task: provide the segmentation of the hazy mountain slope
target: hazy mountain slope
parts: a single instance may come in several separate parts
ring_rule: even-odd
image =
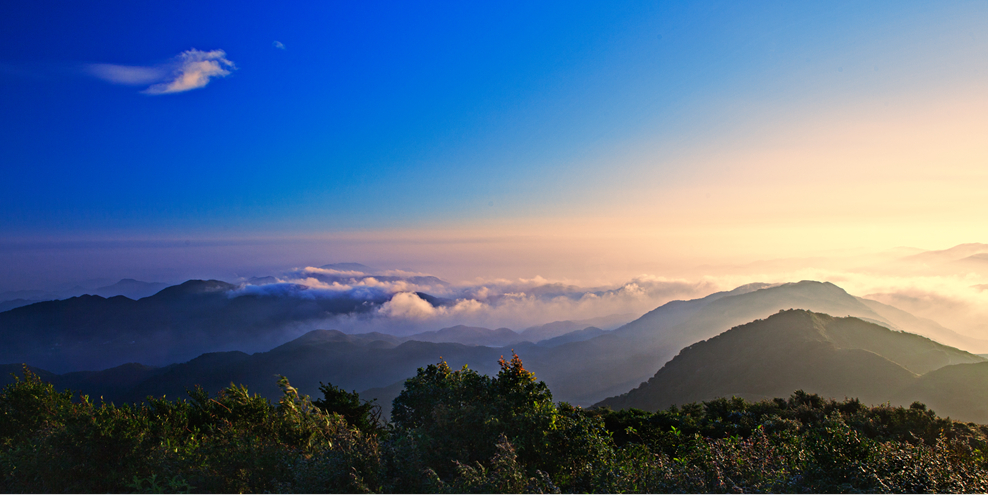
[[[856,318],[835,318],[828,315],[799,310],[781,312],[768,318],[736,327],[710,339],[685,348],[646,383],[620,396],[612,397],[598,403],[618,409],[631,407],[654,410],[673,405],[735,395],[751,399],[782,397],[798,389],[833,397],[856,397],[867,403],[879,403],[897,398],[900,392],[917,382],[918,374],[959,361],[981,363],[983,358],[910,334],[892,331]],[[939,404],[931,401],[927,404],[936,409]]]
[[[529,327],[519,332],[524,341],[537,342],[553,338],[589,327],[596,327],[605,330],[611,330],[624,325],[636,319],[638,315],[630,314],[618,314],[595,318],[573,321],[567,320],[551,322],[546,324]]]
[[[519,334],[508,328],[489,329],[480,327],[471,327],[463,325],[457,325],[452,327],[444,328],[437,331],[424,332],[408,336],[405,340],[412,340],[437,343],[443,342],[458,343],[469,345],[475,345],[499,347],[505,346],[524,340]]]
[[[859,297],[858,299],[894,326],[889,328],[900,329],[909,328],[912,333],[918,333],[943,344],[964,349],[973,353],[988,352],[988,340],[963,335],[947,328],[932,320],[918,317],[897,308],[869,299]]]
[[[441,356],[454,368],[469,363],[471,367],[486,373],[496,373],[498,358],[503,351],[495,348],[448,343],[431,343],[411,341],[395,346],[393,342],[357,338],[345,340],[314,339],[308,334],[300,338],[303,342],[294,341],[267,352],[250,355],[237,352],[215,353],[201,356],[188,362],[171,366],[168,370],[143,382],[121,397],[126,400],[139,400],[148,395],[184,395],[186,389],[198,384],[214,392],[233,383],[246,385],[251,390],[273,398],[281,395],[276,383],[277,375],[287,376],[295,387],[307,394],[316,395],[320,382],[330,382],[347,390],[362,390],[394,383],[415,375],[417,369],[439,361]]]
[[[921,376],[914,383],[895,394],[891,402],[898,404],[908,404],[914,401],[923,402],[935,410],[937,414],[959,420],[984,424],[988,423],[988,362],[971,364],[961,364],[944,367]]]
[[[833,284],[807,281],[775,286],[755,284],[693,300],[671,302],[618,329],[586,340],[551,346],[519,341],[500,348],[414,341],[379,334],[349,335],[334,331],[317,331],[282,346],[286,335],[270,330],[288,321],[297,321],[325,311],[367,310],[362,301],[329,300],[335,307],[322,300],[253,295],[229,298],[227,283],[198,281],[166,289],[151,297],[135,301],[120,297],[108,299],[91,296],[64,301],[24,321],[36,327],[10,321],[22,311],[38,309],[33,306],[0,314],[0,346],[7,340],[19,345],[34,344],[20,350],[0,347],[0,362],[24,362],[57,372],[84,369],[99,369],[135,361],[153,365],[186,361],[133,387],[130,397],[140,399],[145,394],[184,394],[185,387],[200,383],[215,391],[235,381],[278,396],[273,375],[285,374],[301,389],[314,394],[321,379],[352,390],[384,387],[414,375],[416,368],[437,362],[440,356],[456,367],[465,363],[484,372],[496,372],[496,358],[516,350],[530,370],[549,385],[556,399],[586,406],[632,389],[649,378],[683,348],[735,326],[772,315],[781,309],[800,308],[883,321],[883,317]],[[967,359],[930,352],[926,362],[914,360],[905,366],[916,373]],[[204,351],[255,351],[273,349],[259,354],[223,353],[204,360],[191,359]],[[27,339],[10,338],[26,328],[35,330]],[[114,338],[103,340],[105,328],[117,329]],[[88,361],[72,361],[74,355],[95,356]],[[74,313],[73,306],[91,310]],[[111,353],[105,358],[97,352]]]
[[[576,330],[560,336],[544,340],[537,342],[537,345],[545,347],[556,347],[564,344],[589,340],[609,333],[597,327],[588,327],[581,330]]]
[[[168,284],[143,282],[132,279],[123,279],[112,285],[96,288],[90,294],[97,295],[104,297],[112,297],[120,295],[133,299],[138,299],[151,296],[160,291],[168,287]]]
[[[18,298],[18,299],[7,300],[0,302],[0,313],[16,308],[29,305],[34,303],[41,302],[40,300],[34,300],[22,299]]]
[[[369,401],[375,399],[375,403],[381,407],[382,418],[386,420],[390,420],[390,416],[393,408],[393,401],[404,389],[405,379],[384,387],[376,387],[359,392],[360,399]]]
[[[167,288],[152,296],[135,301],[124,297],[81,296],[65,300],[42,302],[0,313],[0,362],[24,362],[57,372],[105,368],[129,362],[157,365],[187,360],[204,352],[235,349],[251,351],[269,349],[286,340],[286,333],[280,330],[288,324],[339,313],[356,313],[369,311],[386,299],[368,301],[343,296],[334,298],[305,298],[247,294],[231,297],[236,286],[218,281],[189,281],[180,285]]]
[[[620,394],[648,379],[683,347],[714,336],[731,327],[769,316],[783,309],[804,309],[831,314],[863,317],[884,323],[882,317],[834,284],[809,281],[797,283],[777,285],[753,284],[691,301],[673,301],[610,333],[587,341],[561,345],[548,352],[536,350],[522,354],[533,370],[550,385],[556,397],[582,405],[589,405],[609,396]]]

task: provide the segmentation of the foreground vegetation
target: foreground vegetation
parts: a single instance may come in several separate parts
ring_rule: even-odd
[[[374,405],[329,384],[322,387],[323,398],[312,401],[281,378],[282,398],[275,404],[236,385],[212,395],[201,389],[189,391],[189,400],[148,399],[139,405],[94,404],[89,398],[58,391],[29,372],[0,392],[0,492],[21,492],[497,492],[988,492],[988,427],[943,420],[917,402],[908,408],[864,405],[856,400],[829,400],[799,391],[789,398],[752,403],[739,398],[722,399],[655,412],[587,410],[553,402],[550,391],[514,357],[492,378],[467,369],[453,370],[443,362],[420,369],[394,403],[391,423],[381,423]]]

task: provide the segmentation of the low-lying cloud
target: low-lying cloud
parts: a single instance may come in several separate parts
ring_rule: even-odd
[[[370,303],[370,310],[357,314],[337,315],[304,323],[298,330],[323,328],[355,333],[375,331],[403,335],[458,325],[519,330],[561,320],[580,321],[620,314],[627,322],[672,300],[697,298],[756,282],[773,284],[811,280],[832,282],[853,295],[873,299],[935,322],[964,335],[987,339],[988,303],[988,266],[972,265],[958,271],[955,259],[946,255],[938,262],[891,254],[867,259],[816,259],[776,260],[735,267],[721,266],[688,278],[674,278],[643,274],[619,284],[589,287],[575,280],[535,278],[480,278],[453,284],[425,273],[391,270],[302,267],[265,280],[271,284],[243,287],[236,293],[303,298],[345,297]]]
[[[167,62],[149,66],[133,66],[113,64],[90,64],[87,68],[91,75],[112,83],[126,85],[149,86],[141,92],[152,95],[177,93],[205,87],[214,78],[227,76],[237,69],[236,65],[227,58],[225,51],[221,50],[201,51],[194,48],[183,52]]]
[[[565,281],[558,281],[537,277],[529,279],[479,279],[469,283],[452,284],[427,274],[396,270],[377,271],[373,274],[350,270],[305,267],[286,272],[266,285],[245,285],[231,293],[231,297],[245,295],[291,297],[308,299],[342,297],[380,303],[374,311],[353,315],[337,315],[307,324],[306,328],[331,328],[353,333],[375,331],[403,335],[460,324],[493,328],[505,327],[517,330],[561,320],[583,320],[618,314],[627,315],[627,321],[671,300],[702,297],[719,288],[706,279],[696,282],[644,275],[619,285],[589,288]]]

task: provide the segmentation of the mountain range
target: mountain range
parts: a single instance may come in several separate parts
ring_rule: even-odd
[[[7,357],[17,353],[4,346],[4,360],[9,363],[26,361],[57,385],[115,401],[137,401],[148,395],[182,396],[197,383],[214,392],[232,383],[245,384],[252,390],[274,398],[278,393],[275,375],[286,375],[301,392],[316,395],[320,382],[329,382],[348,390],[365,391],[388,403],[416,369],[443,359],[456,368],[465,364],[483,373],[497,373],[497,359],[514,351],[523,357],[527,367],[548,384],[556,399],[586,406],[627,392],[649,379],[684,348],[754,320],[766,319],[781,310],[800,308],[820,313],[857,316],[862,326],[880,328],[904,341],[934,344],[930,356],[946,355],[921,366],[918,357],[905,366],[895,360],[905,373],[892,366],[886,390],[899,390],[897,379],[923,379],[919,383],[937,383],[936,367],[982,362],[981,358],[902,331],[935,333],[949,330],[880,304],[851,296],[834,284],[808,281],[782,285],[754,284],[690,301],[672,301],[611,332],[570,322],[559,322],[518,332],[470,327],[450,327],[439,331],[403,337],[378,333],[350,335],[332,330],[313,331],[281,345],[271,345],[268,351],[249,353],[238,350],[204,353],[160,367],[125,362],[99,371],[64,371],[33,361]],[[282,306],[261,296],[228,297],[234,286],[216,281],[191,281],[138,301],[121,298],[78,298],[58,303],[79,306],[54,312],[43,303],[0,314],[0,328],[18,328],[11,314],[34,326],[38,334],[64,321],[74,321],[72,336],[85,343],[86,330],[96,335],[102,320],[82,318],[91,312],[91,305],[105,305],[104,318],[125,330],[184,338],[200,336],[206,343],[229,342],[251,331],[262,332],[265,316],[271,320],[325,310],[317,299],[308,306]],[[537,342],[515,341],[499,348],[492,339],[514,340],[529,335],[549,335],[570,327],[578,329]],[[359,301],[337,301],[339,311],[353,311],[368,307]],[[935,398],[938,387],[917,388],[915,393]],[[27,310],[61,317],[48,321]],[[69,356],[50,352],[49,362]],[[194,323],[174,332],[176,322]],[[838,387],[820,389],[825,393],[837,393]],[[893,340],[886,339],[881,345],[894,347]],[[14,372],[21,367],[13,364],[5,367]],[[439,341],[458,339],[467,343]],[[125,331],[118,341],[130,337]],[[160,319],[149,321],[148,314]]]
[[[925,402],[942,414],[969,421],[988,422],[988,403],[965,399],[987,397],[982,387],[988,377],[988,362],[985,358],[943,345],[918,335],[896,331],[853,317],[839,318],[803,310],[789,310],[730,329],[712,338],[687,346],[645,383],[627,393],[606,399],[596,404],[616,409],[635,408],[650,410],[663,409],[673,405],[734,396],[755,400],[783,397],[798,389],[828,397],[855,397],[867,404],[890,402],[905,406],[916,400]]]

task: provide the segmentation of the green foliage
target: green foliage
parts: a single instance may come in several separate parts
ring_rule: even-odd
[[[348,392],[331,384],[324,384],[320,383],[320,390],[323,394],[323,398],[312,402],[317,407],[328,413],[336,413],[342,416],[350,424],[365,432],[372,433],[382,433],[381,416],[381,407],[373,403],[374,401],[364,401],[360,399],[359,395],[356,391]]]
[[[556,411],[550,392],[543,382],[536,382],[535,375],[525,369],[516,354],[511,361],[500,360],[501,370],[495,378],[481,375],[467,367],[454,371],[443,361],[420,370],[417,376],[406,381],[405,388],[393,403],[392,420],[397,429],[408,432],[423,463],[444,478],[454,475],[458,464],[469,465],[494,458],[500,436],[505,435],[513,445],[522,464],[527,466],[539,458],[547,446],[547,434],[554,426]]]
[[[395,402],[395,421],[384,429],[355,427],[344,413],[356,412],[354,423],[367,418],[367,402],[331,386],[323,386],[324,399],[313,402],[280,377],[282,395],[275,404],[234,384],[212,396],[200,387],[189,391],[189,400],[149,399],[136,405],[93,404],[86,398],[58,391],[29,372],[0,391],[0,492],[158,493],[321,492],[548,493],[577,492],[988,492],[988,426],[948,421],[918,403],[907,408],[884,405],[869,407],[854,399],[837,401],[798,391],[788,398],[757,402],[727,398],[652,412],[637,410],[584,410],[565,403],[553,404],[550,391],[513,356],[493,378],[465,368],[453,371],[443,362],[420,370]]]

